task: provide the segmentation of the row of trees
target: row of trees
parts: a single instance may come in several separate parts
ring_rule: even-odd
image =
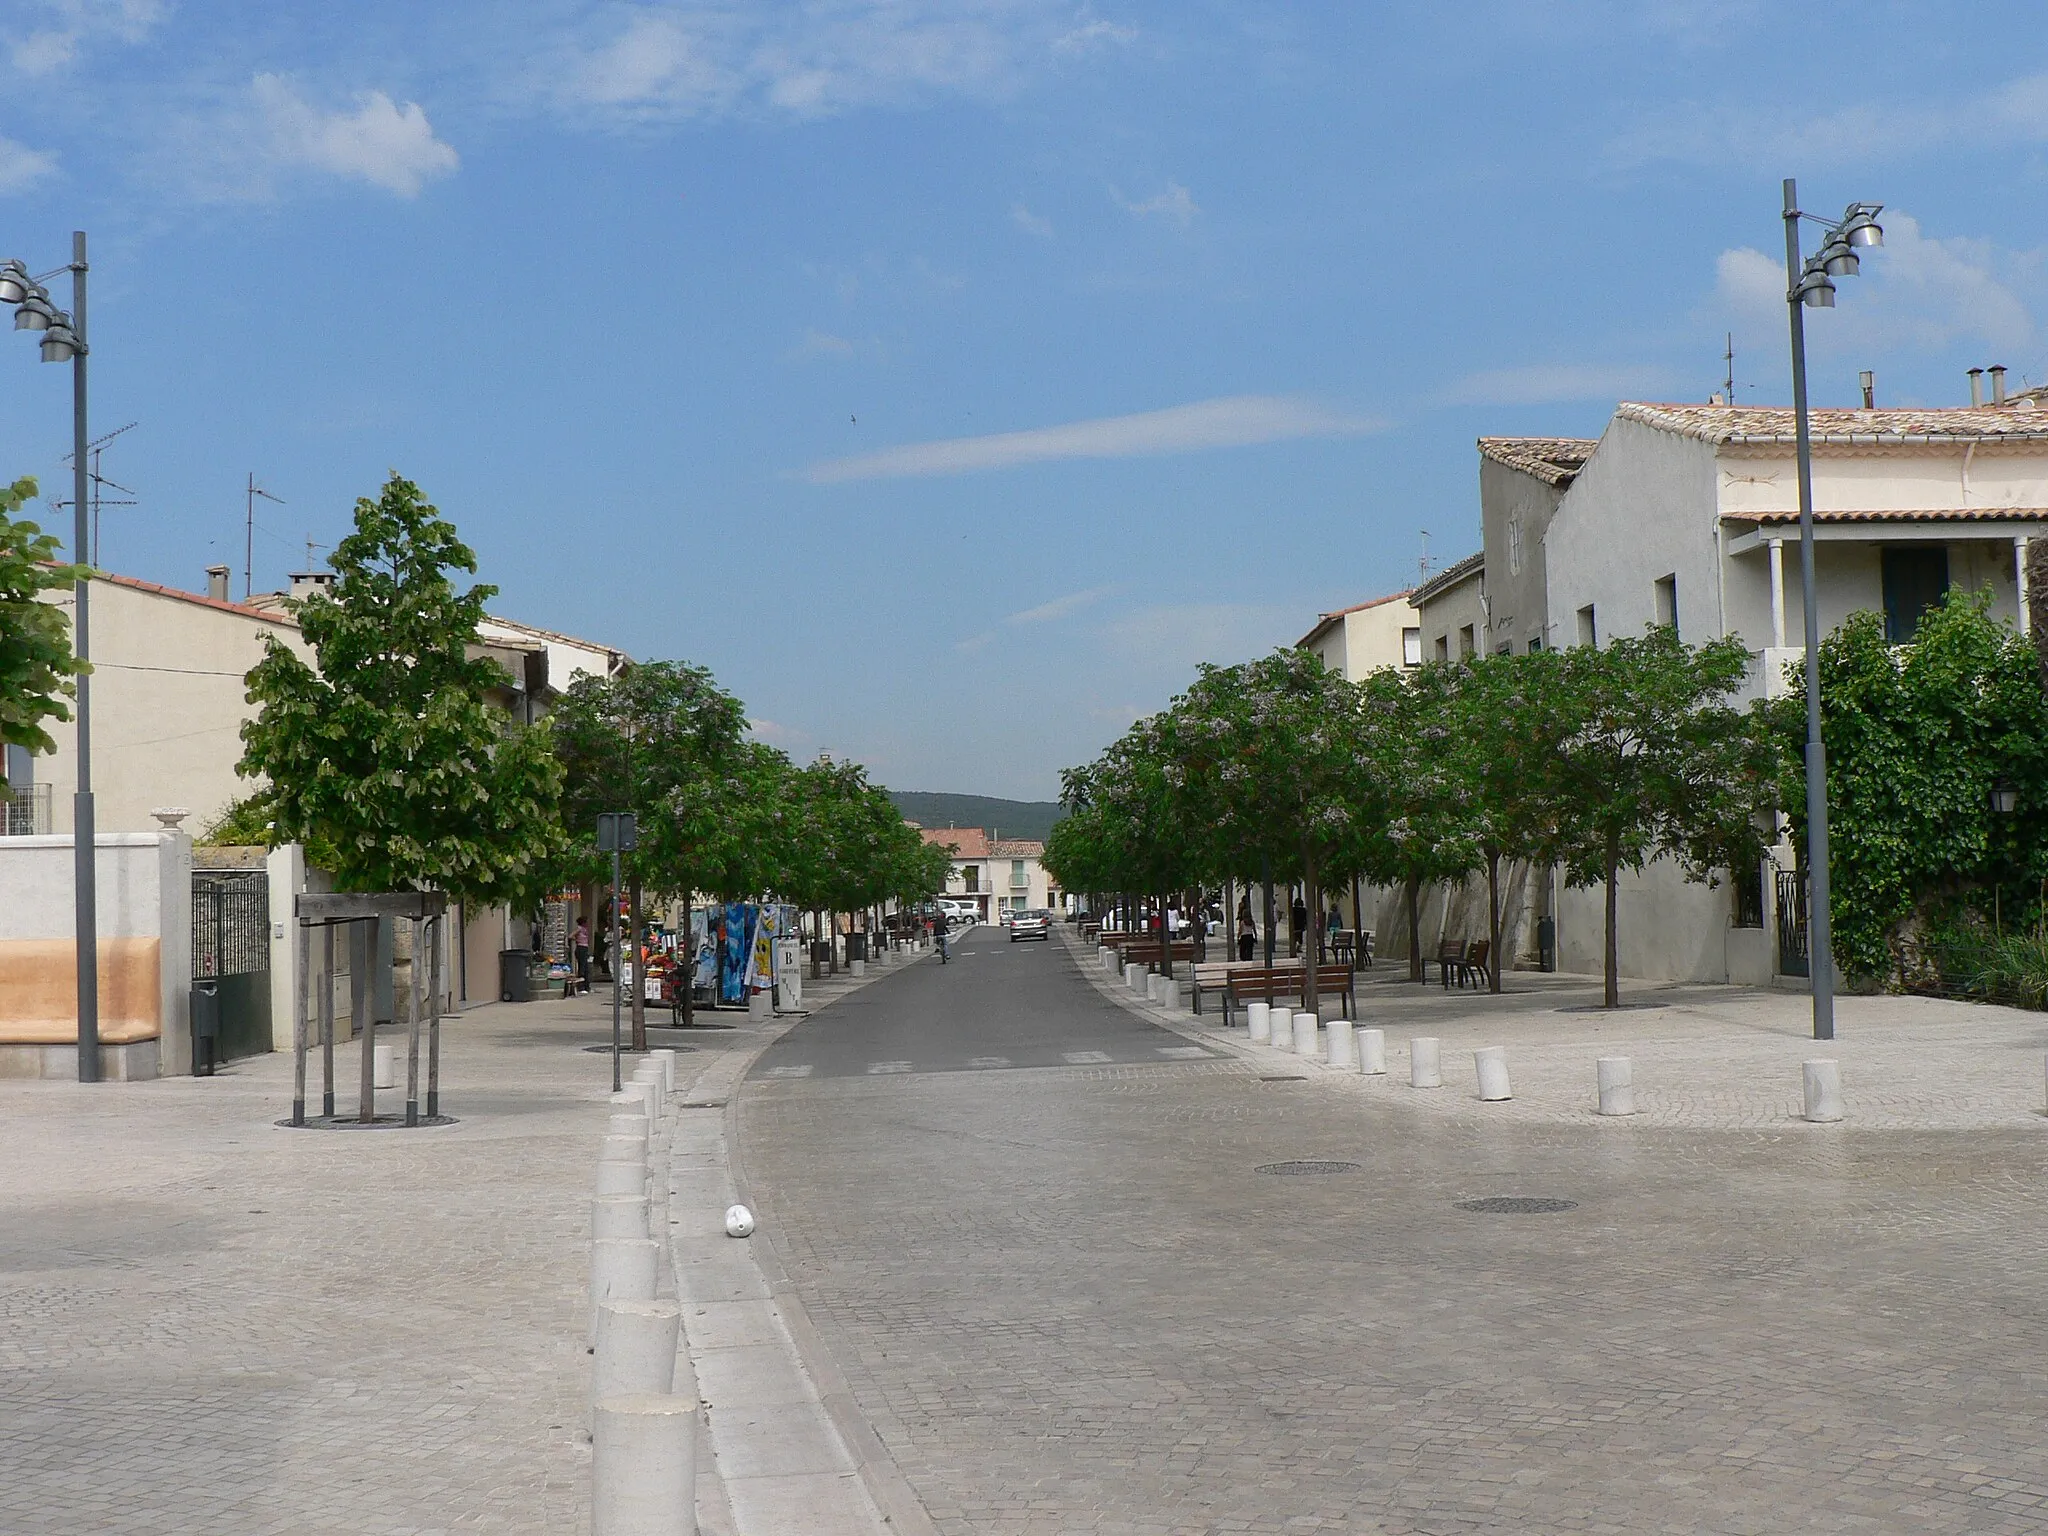
[[[354,529],[333,552],[334,587],[301,603],[297,618],[313,664],[274,638],[247,683],[257,714],[244,725],[240,772],[263,786],[233,811],[231,835],[274,843],[300,841],[343,890],[435,889],[465,901],[535,908],[545,891],[608,879],[608,860],[594,846],[599,813],[630,810],[639,820],[639,845],[624,862],[633,913],[654,900],[777,898],[821,914],[863,911],[891,900],[917,902],[942,889],[950,865],[944,850],[929,848],[858,765],[822,759],[804,766],[748,736],[744,707],[703,668],[665,660],[634,665],[613,678],[578,677],[546,720],[525,725],[487,700],[507,679],[474,644],[493,586],[457,587],[456,576],[476,573],[475,555],[415,485],[393,475],[377,499],[357,502]]]
[[[1606,887],[1605,1003],[1618,1004],[1617,887],[1619,874],[1669,854],[1696,880],[1757,867],[1789,774],[1784,718],[1762,707],[1732,707],[1750,663],[1738,639],[1687,647],[1666,627],[1604,647],[1490,656],[1346,680],[1305,651],[1290,649],[1229,668],[1205,667],[1189,690],[1062,781],[1070,816],[1053,830],[1046,862],[1067,890],[1157,893],[1273,877],[1301,883],[1310,911],[1320,910],[1320,892],[1355,878],[1406,889],[1411,963],[1419,974],[1418,895],[1428,883],[1486,874],[1491,944],[1500,953],[1500,872],[1511,860],[1561,868],[1571,885]]]

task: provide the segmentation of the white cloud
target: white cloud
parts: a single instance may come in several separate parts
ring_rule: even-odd
[[[1010,210],[1010,219],[1022,230],[1036,237],[1050,239],[1054,237],[1055,232],[1051,221],[1032,212],[1020,201],[1013,204]]]
[[[56,158],[51,154],[31,149],[11,139],[0,137],[0,196],[28,190],[56,170]]]
[[[1671,370],[1653,365],[1602,365],[1546,364],[1486,370],[1468,375],[1451,386],[1441,398],[1449,404],[1537,404],[1644,397],[1673,386]]]
[[[1174,181],[1169,181],[1165,190],[1149,198],[1137,201],[1127,200],[1112,187],[1112,195],[1127,212],[1140,217],[1156,216],[1171,219],[1185,228],[1201,210],[1194,202],[1187,188]]]
[[[422,108],[414,102],[399,104],[381,90],[358,94],[354,109],[325,113],[304,100],[281,75],[258,74],[252,84],[252,95],[267,138],[266,157],[281,165],[304,167],[367,182],[404,197],[415,197],[427,181],[453,173],[460,163],[455,150],[437,137]]]
[[[1072,6],[1053,0],[841,0],[797,6],[737,6],[700,0],[608,7],[598,19],[562,36],[532,68],[534,90],[564,111],[615,121],[655,121],[757,114],[814,118],[868,105],[906,104],[942,96],[999,101],[1012,95],[1055,54],[1073,56],[1128,39],[1133,30],[1093,21],[1074,27]]]
[[[2019,348],[2032,341],[2036,328],[2029,306],[2014,284],[2039,275],[2044,253],[2008,251],[1982,239],[1927,236],[1913,215],[1894,209],[1882,215],[1886,244],[1864,254],[1859,275],[1837,279],[1838,303],[1836,309],[1808,312],[1808,343],[1819,349],[1935,352],[1967,339],[1998,347]],[[1717,298],[1726,312],[1746,329],[1767,333],[1784,327],[1786,278],[1782,260],[1748,247],[1723,251],[1717,262]]]
[[[988,630],[955,642],[953,649],[960,654],[975,654],[994,642],[998,638],[995,630]]]
[[[1352,436],[1379,430],[1384,424],[1372,419],[1340,413],[1304,399],[1279,396],[1238,396],[1208,400],[1160,410],[1005,433],[913,444],[812,465],[803,477],[818,484],[874,479],[943,476],[1047,462],[1148,456],[1312,438]]]
[[[1035,607],[1007,615],[1001,622],[1010,626],[1028,626],[1056,621],[1121,590],[1118,585],[1105,585],[1082,590],[1052,599]]]
[[[131,44],[140,43],[167,12],[163,0],[48,0],[38,8],[53,24],[19,32],[10,43],[10,58],[16,70],[28,75],[45,75],[73,63],[82,45],[104,38]],[[15,26],[27,20],[28,6],[16,6]]]

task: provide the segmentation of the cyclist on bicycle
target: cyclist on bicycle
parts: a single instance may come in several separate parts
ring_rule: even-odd
[[[942,964],[947,963],[947,936],[950,920],[948,912],[941,907],[936,909],[933,919],[933,930],[936,945]]]

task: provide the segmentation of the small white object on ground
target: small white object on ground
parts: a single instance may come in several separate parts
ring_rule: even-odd
[[[744,1205],[736,1204],[727,1209],[725,1216],[725,1229],[729,1237],[744,1238],[752,1235],[755,1229],[755,1219],[750,1210]]]
[[[1839,1066],[1836,1059],[1816,1059],[1803,1062],[1803,1107],[1805,1120],[1817,1123],[1831,1123],[1844,1118]]]
[[[1264,1002],[1253,1002],[1246,1005],[1246,1009],[1250,1038],[1253,1043],[1269,1043],[1271,1039],[1270,1005]]]
[[[1384,1030],[1377,1028],[1357,1028],[1356,1035],[1358,1069],[1362,1075],[1384,1075],[1386,1071]]]
[[[1484,1102],[1501,1102],[1512,1098],[1505,1047],[1489,1047],[1476,1050],[1474,1056],[1479,1098]]]
[[[1415,1037],[1410,1040],[1411,1087],[1432,1089],[1441,1087],[1440,1039],[1434,1037]]]
[[[594,1410],[592,1472],[592,1536],[681,1536],[696,1531],[695,1458],[699,1407],[694,1399],[666,1394],[631,1394],[599,1400]]]
[[[1604,1116],[1629,1116],[1635,1113],[1632,1080],[1632,1062],[1628,1057],[1604,1057],[1597,1060],[1596,1066],[1598,1101],[1598,1113]]]

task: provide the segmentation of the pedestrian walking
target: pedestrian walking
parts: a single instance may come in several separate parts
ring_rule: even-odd
[[[1257,927],[1246,901],[1240,908],[1237,924],[1237,938],[1238,960],[1248,963],[1254,959],[1258,937]]]
[[[588,922],[579,916],[573,935],[573,961],[576,975],[584,990],[588,990],[591,980],[591,937]]]
[[[1291,949],[1290,953],[1294,955],[1301,954],[1304,939],[1308,930],[1309,916],[1307,907],[1301,896],[1297,892],[1293,900],[1289,915]]]

